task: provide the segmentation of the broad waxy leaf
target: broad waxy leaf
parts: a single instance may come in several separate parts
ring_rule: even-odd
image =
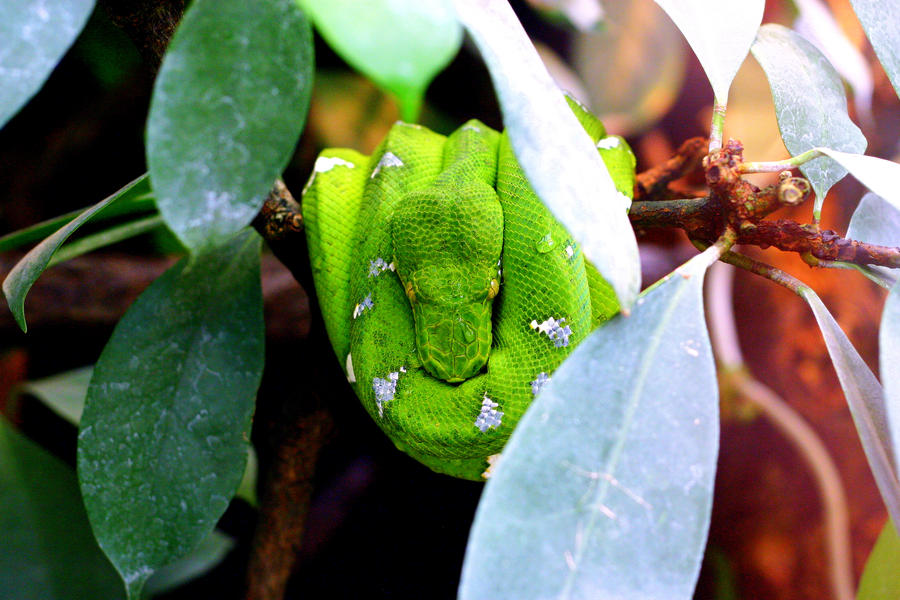
[[[847,238],[874,244],[892,247],[900,247],[900,209],[896,208],[874,193],[867,193],[862,199],[853,213],[846,235]],[[866,268],[873,270],[881,277],[892,283],[897,281],[899,270],[885,267],[870,266]]]
[[[116,600],[125,596],[121,580],[97,544],[90,527],[73,470],[16,431],[0,417],[0,510],[3,536],[0,545],[0,596],[6,600],[81,600]],[[174,588],[204,573],[221,561],[235,543],[229,536],[214,530],[194,552],[157,572],[148,582],[146,592],[151,596]]]
[[[0,5],[0,129],[4,126],[39,89],[83,28],[94,7],[94,0],[4,0]]]
[[[640,268],[636,240],[626,213],[631,201],[617,192],[607,170],[590,140],[568,106],[561,92],[552,80],[506,0],[454,0],[461,20],[474,39],[490,71],[514,152],[538,195],[581,245],[586,256],[613,287],[622,307],[627,309],[637,296],[640,284]]]
[[[459,596],[462,600],[481,599],[667,598],[672,600],[691,599],[703,554],[709,523],[718,445],[718,405],[716,376],[702,308],[702,281],[708,262],[702,255],[638,298],[629,317],[618,316],[587,338],[556,371],[515,430],[483,492],[469,540]]]
[[[703,0],[656,0],[682,32],[699,60],[711,84],[716,101],[723,106],[727,104],[728,92],[732,81],[746,57],[763,16],[765,0],[729,0],[713,4]]]
[[[353,0],[299,0],[322,36],[345,61],[399,99],[403,120],[416,122],[426,89],[436,74],[446,67],[458,52],[462,39],[462,30],[456,17],[450,0]]]
[[[94,539],[81,500],[75,476],[71,468],[14,430],[4,419],[0,416],[0,597],[10,600],[116,600],[124,597],[121,582]]]
[[[900,4],[892,0],[851,0],[852,5],[863,28],[877,56],[889,78],[896,92],[900,96]]]
[[[65,420],[77,427],[80,423],[88,388],[93,372],[92,365],[40,379],[27,382],[14,388],[10,395],[14,399],[25,394],[34,396]],[[253,446],[248,449],[248,460],[242,481],[236,495],[255,507],[258,503],[256,488],[258,472],[258,460]]]
[[[883,311],[879,336],[879,364],[881,376],[884,384],[884,392],[887,406],[886,408],[890,438],[893,442],[893,454],[896,477],[900,479],[900,469],[897,462],[900,457],[900,288],[896,283],[888,294]],[[893,513],[891,515],[895,523],[900,523],[900,515]],[[900,490],[896,493],[900,496]]]
[[[78,472],[87,511],[98,541],[124,579],[130,598],[136,599],[146,578],[155,570],[186,554],[210,533],[239,485],[246,461],[251,415],[263,365],[264,341],[259,265],[260,238],[251,231],[244,231],[224,246],[179,262],[156,280],[138,299],[118,324],[95,367],[80,426],[78,453]]]
[[[866,149],[866,139],[849,117],[843,83],[827,59],[808,41],[788,29],[776,24],[767,24],[760,28],[751,51],[766,73],[772,92],[779,128],[787,150],[794,156],[818,146],[825,146],[847,152],[860,153]],[[846,175],[846,169],[825,157],[820,157],[801,165],[800,169],[812,185],[816,195],[814,214],[818,221],[824,199],[831,186]]]
[[[312,87],[313,55],[310,26],[295,0],[195,0],[185,15],[172,40],[155,83],[147,127],[146,149],[149,171],[158,206],[166,222],[186,246],[194,250],[221,243],[253,220],[271,187],[287,163],[304,124]]]
[[[815,149],[838,162],[858,180],[876,194],[900,211],[900,191],[896,184],[900,175],[900,164],[887,160],[875,157],[838,151],[827,147],[820,147]]]
[[[820,299],[810,288],[801,288],[800,293],[812,309],[846,398],[862,445],[877,485],[891,517],[896,520],[900,515],[900,487],[894,467],[890,432],[885,402],[885,394],[882,387]]]
[[[883,600],[900,598],[900,535],[893,522],[889,520],[885,525],[868,559],[860,581],[857,600]]]
[[[80,227],[115,201],[128,196],[140,189],[139,184],[147,177],[144,175],[133,181],[112,195],[86,210],[77,217],[38,244],[13,267],[2,284],[2,288],[12,314],[23,331],[27,331],[24,313],[24,304],[26,295],[39,276],[47,267],[53,256],[64,242]]]

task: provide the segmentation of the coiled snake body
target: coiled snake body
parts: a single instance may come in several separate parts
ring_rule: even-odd
[[[329,337],[362,404],[397,447],[438,472],[480,481],[491,457],[500,452],[518,420],[554,370],[587,334],[619,310],[611,287],[583,257],[575,241],[535,195],[514,156],[508,137],[472,120],[446,137],[416,125],[397,123],[370,157],[348,149],[328,149],[319,156],[302,204],[315,285]],[[634,180],[634,156],[622,138],[606,135],[602,123],[572,101],[572,109],[596,144],[619,192],[631,197]]]

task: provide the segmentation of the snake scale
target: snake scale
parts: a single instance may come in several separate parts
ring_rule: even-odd
[[[370,157],[348,149],[323,150],[303,194],[302,209],[315,285],[329,338],[349,380],[366,410],[398,447],[433,470],[468,479],[482,480],[521,416],[560,363],[588,333],[619,310],[612,288],[583,256],[577,243],[535,195],[515,157],[507,136],[473,119],[446,137],[418,125],[398,122]],[[570,106],[598,148],[620,194],[632,197],[635,158],[622,137],[607,136],[601,122],[571,99]]]

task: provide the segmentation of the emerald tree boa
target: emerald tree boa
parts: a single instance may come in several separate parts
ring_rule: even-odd
[[[576,242],[535,195],[514,156],[508,137],[473,119],[446,137],[414,124],[397,123],[370,157],[348,149],[328,149],[318,157],[312,178],[304,190],[302,206],[315,285],[329,338],[350,382],[366,410],[399,448],[436,471],[480,481],[524,412],[557,367],[587,334],[619,310],[612,289],[582,254]],[[607,136],[601,122],[572,100],[572,109],[596,144],[620,194],[632,197],[635,158],[622,137]]]

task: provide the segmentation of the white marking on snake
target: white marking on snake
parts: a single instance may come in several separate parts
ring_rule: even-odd
[[[383,168],[394,167],[399,167],[404,165],[401,159],[390,151],[384,153],[369,178],[374,178]]]
[[[390,372],[385,379],[374,377],[372,385],[375,396],[376,405],[379,413],[379,417],[383,417],[384,404],[394,399],[396,392],[397,382],[401,372]]]
[[[486,458],[486,461],[489,465],[481,475],[484,480],[489,479],[493,473],[493,471],[499,463],[501,456],[500,452],[497,454],[491,455]]]
[[[483,130],[481,128],[475,125],[471,124],[466,124],[460,129],[467,131],[474,131],[479,133]]]
[[[345,370],[347,378],[349,383],[355,383],[356,379],[353,367],[352,354],[349,352],[346,358]]]
[[[555,318],[551,317],[539,324],[536,320],[532,320],[530,324],[531,328],[547,335],[550,340],[554,342],[556,348],[568,346],[570,337],[572,333],[571,328],[567,325],[564,326],[566,319],[562,318],[557,321]]]
[[[504,412],[496,410],[499,405],[493,401],[485,394],[483,398],[482,405],[480,413],[476,419],[474,425],[479,428],[482,432],[486,432],[488,429],[500,427]]]
[[[535,380],[530,382],[532,391],[533,397],[536,397],[551,379],[551,378],[548,374],[544,372],[540,372],[537,376]]]
[[[353,318],[355,319],[361,315],[364,310],[373,308],[374,305],[371,292],[359,303],[355,305],[353,313]]]
[[[376,277],[385,271],[389,270],[391,271],[395,271],[395,266],[394,262],[388,263],[381,257],[378,257],[374,260],[370,260],[368,275],[370,277]]]
[[[602,138],[597,142],[596,147],[599,149],[613,149],[619,146],[621,142],[620,138],[616,136],[607,136]]]
[[[575,253],[575,249],[573,245],[570,244],[565,247],[565,251],[567,259],[571,259],[573,258]]]
[[[346,160],[336,157],[329,157],[321,156],[316,159],[314,166],[314,173],[322,173],[327,172],[337,166],[342,166],[350,168],[355,168],[355,164]]]

